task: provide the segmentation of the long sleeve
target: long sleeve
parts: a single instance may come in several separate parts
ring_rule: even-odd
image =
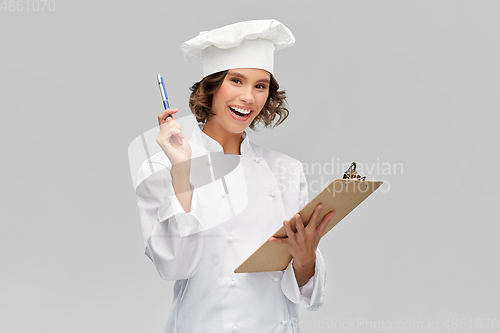
[[[292,302],[298,304],[303,304],[307,310],[311,310],[313,311],[318,309],[323,305],[326,281],[326,265],[318,247],[316,250],[315,272],[306,285],[299,288],[293,267],[293,258],[285,270],[281,280],[281,288],[286,297]],[[307,182],[303,170],[300,171],[300,182],[299,186],[300,190],[299,203],[299,209],[303,207],[308,201],[308,191]]]
[[[318,309],[322,306],[324,299],[324,294],[326,282],[326,265],[319,249],[317,249],[316,252],[315,273],[310,279],[307,284],[300,288],[298,287],[293,266],[293,258],[285,270],[281,280],[281,288],[286,297],[292,302],[298,304],[303,304],[307,310],[311,310],[313,311]]]
[[[177,280],[190,278],[196,273],[203,251],[203,238],[198,236],[194,231],[199,227],[199,222],[196,216],[199,198],[197,194],[193,193],[191,213],[185,213],[176,196],[171,182],[170,171],[166,163],[153,162],[149,163],[145,162],[139,172],[136,194],[146,255],[153,261],[161,277],[166,280]]]

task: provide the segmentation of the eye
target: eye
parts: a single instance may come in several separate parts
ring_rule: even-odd
[[[241,80],[237,78],[232,78],[231,81],[237,84],[241,84]]]
[[[256,88],[261,89],[266,89],[267,88],[266,85],[262,84],[258,84],[257,86],[256,84]]]

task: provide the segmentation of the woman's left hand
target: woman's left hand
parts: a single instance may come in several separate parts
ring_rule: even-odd
[[[307,226],[304,226],[303,222],[299,214],[295,214],[296,233],[291,228],[290,221],[286,220],[283,222],[287,237],[281,238],[271,237],[269,241],[285,245],[293,258],[293,266],[296,273],[297,281],[301,287],[314,275],[314,271],[316,256],[316,249],[323,233],[331,218],[336,213],[332,211],[325,215],[319,225],[317,225],[322,207],[319,203],[315,208]]]

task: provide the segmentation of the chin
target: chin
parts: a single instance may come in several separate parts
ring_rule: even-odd
[[[253,118],[250,120],[249,118],[248,122],[235,122],[231,120],[233,119],[229,119],[229,121],[224,128],[229,132],[235,134],[240,134],[247,129],[248,129],[251,124],[252,124]]]
[[[231,133],[236,134],[240,134],[248,128],[249,128],[249,126],[239,125],[233,125],[225,128]]]

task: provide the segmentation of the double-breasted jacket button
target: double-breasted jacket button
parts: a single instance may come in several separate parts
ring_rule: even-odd
[[[232,243],[234,239],[233,238],[232,236],[228,236],[227,238],[228,242]]]
[[[282,320],[284,321],[281,321],[281,325],[286,326],[287,325],[287,321],[286,320]]]
[[[274,198],[276,194],[275,191],[271,191],[267,194],[271,197]]]
[[[233,333],[234,332],[238,331],[238,326],[234,325],[232,328]]]
[[[259,163],[260,161],[260,157],[259,159],[258,157],[254,159],[254,162]]]

